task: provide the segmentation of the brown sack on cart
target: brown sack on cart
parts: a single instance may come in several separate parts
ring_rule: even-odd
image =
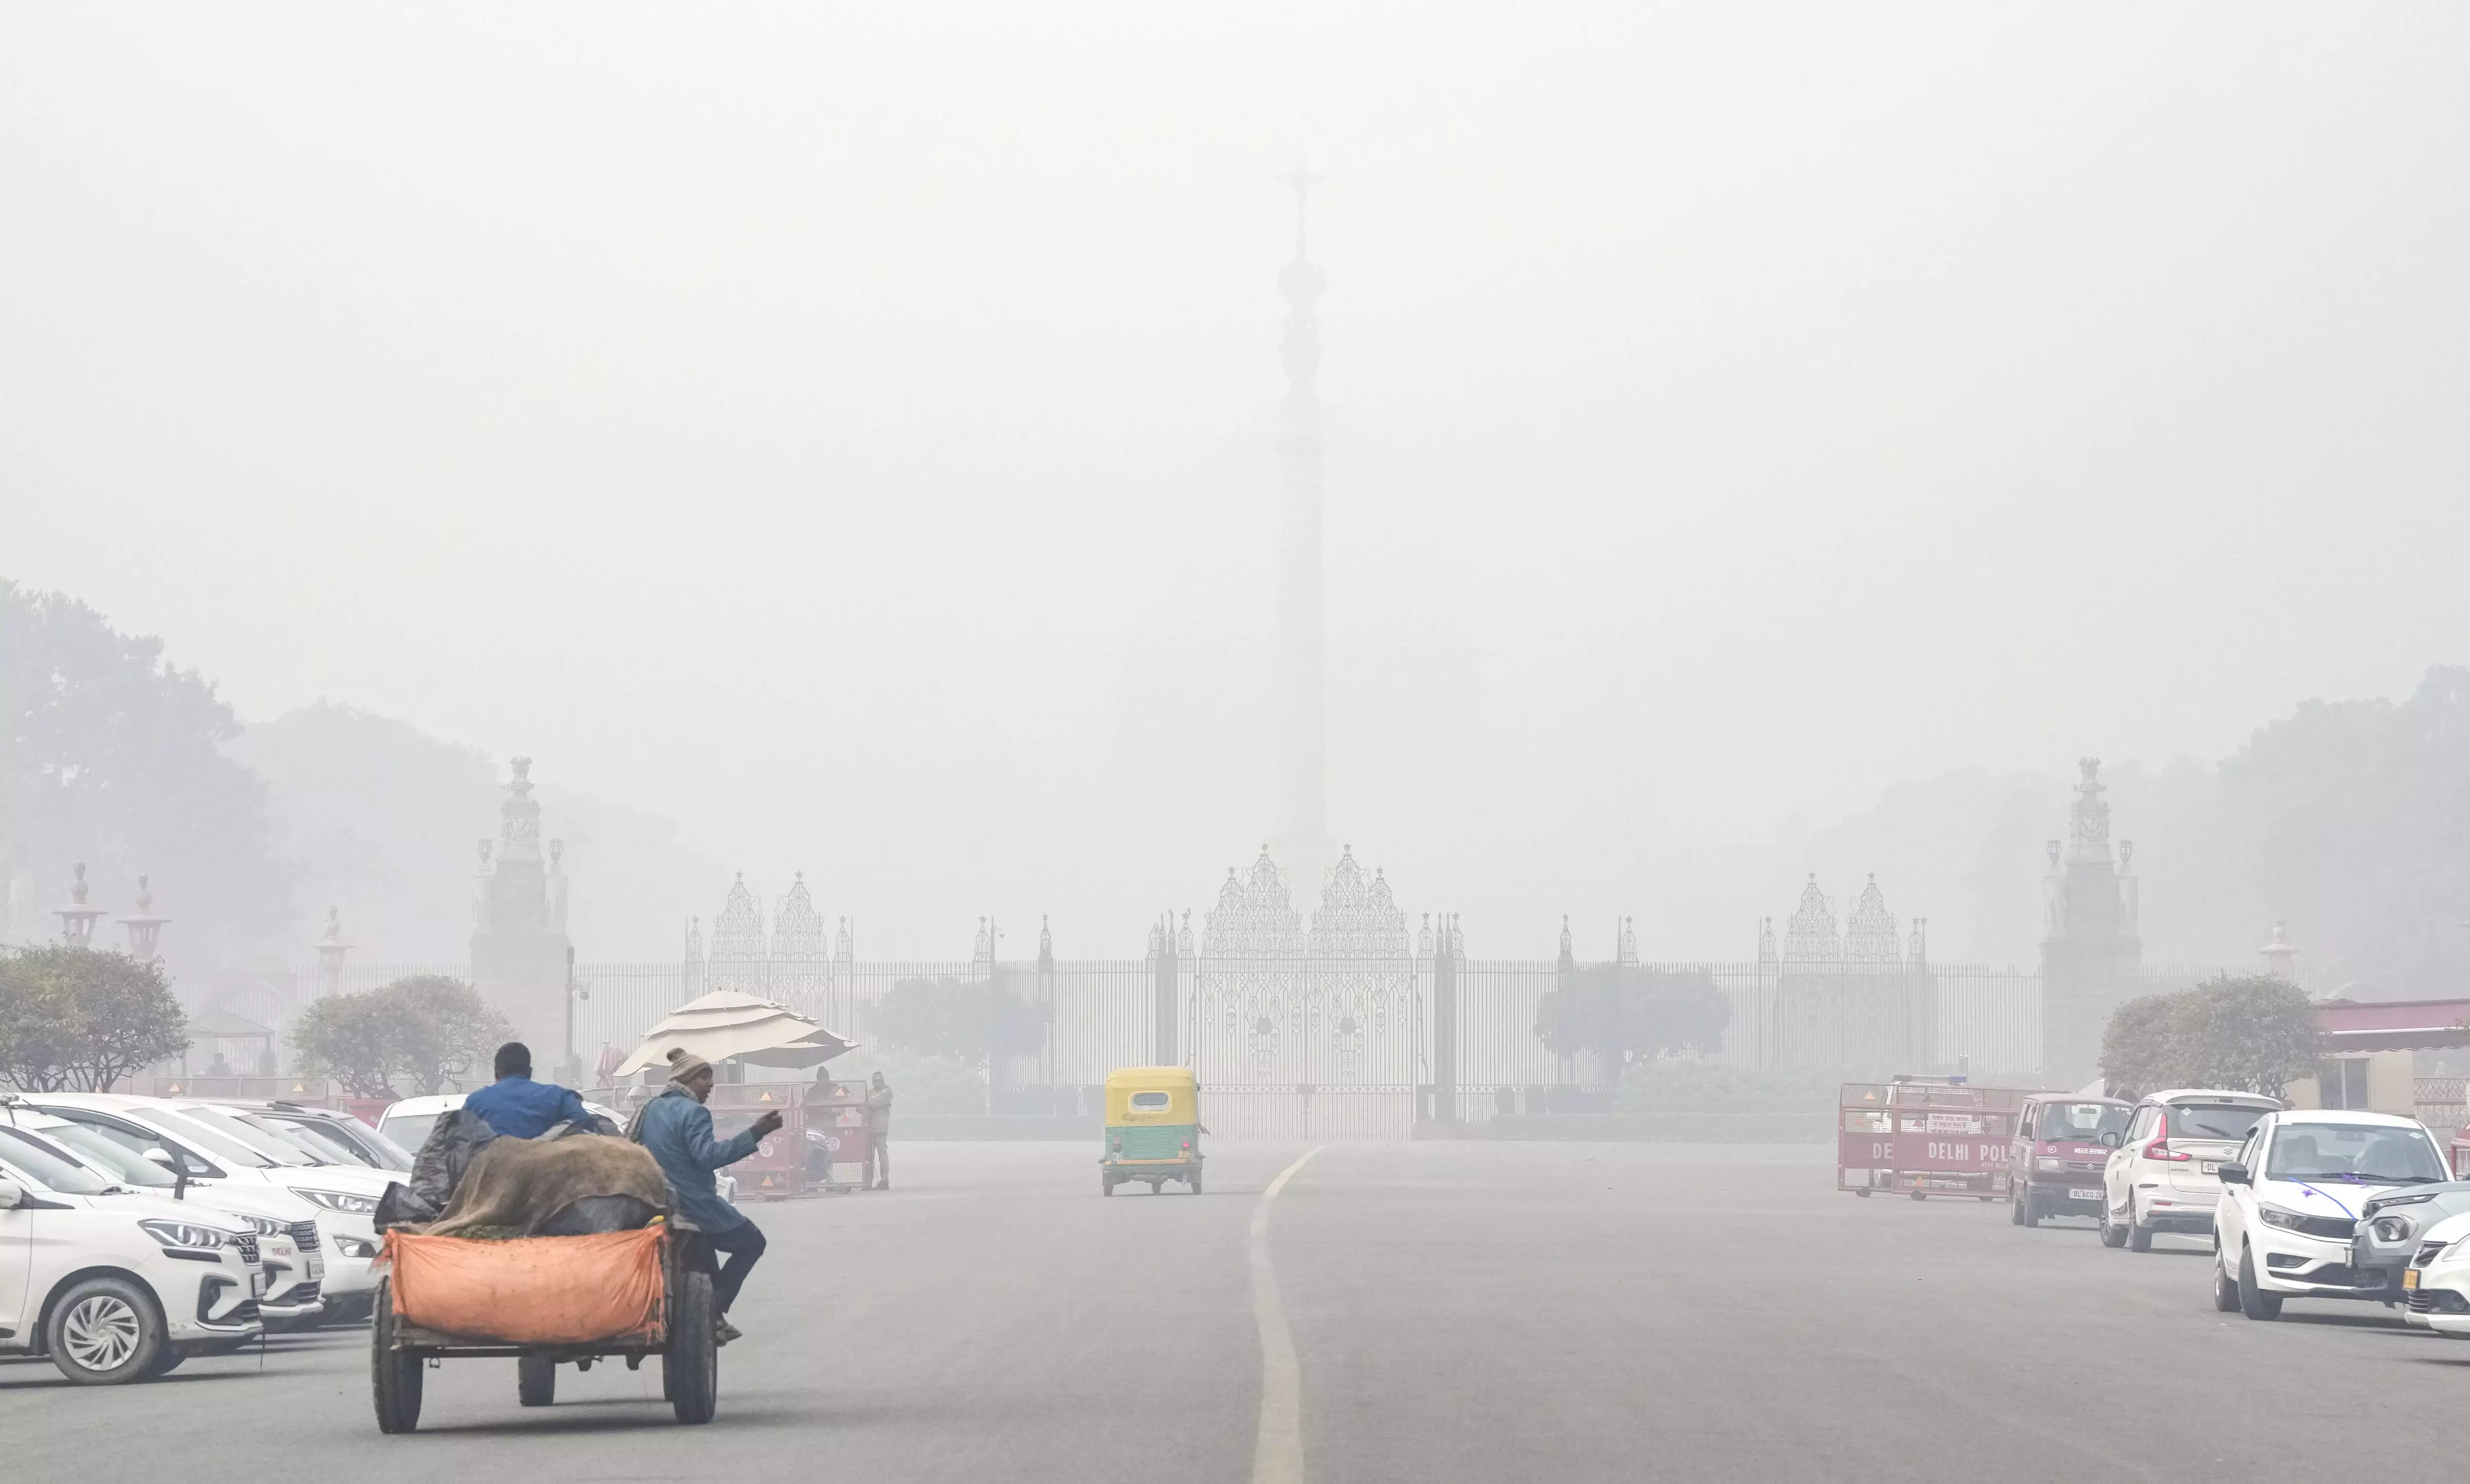
[[[664,1228],[658,1225],[638,1230],[585,1236],[526,1238],[494,1241],[418,1235],[400,1230],[386,1233],[384,1256],[390,1266],[393,1309],[400,1318],[422,1328],[464,1337],[529,1345],[658,1339],[664,1292],[660,1244]]]

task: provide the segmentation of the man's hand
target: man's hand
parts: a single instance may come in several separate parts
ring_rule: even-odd
[[[776,1109],[765,1111],[757,1117],[751,1126],[757,1140],[768,1137],[782,1128],[784,1121],[781,1112]]]

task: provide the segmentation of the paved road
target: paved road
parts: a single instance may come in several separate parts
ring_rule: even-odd
[[[2406,1331],[2381,1308],[2295,1304],[2272,1325],[2213,1312],[2201,1245],[2144,1256],[2101,1248],[2087,1228],[2014,1229],[2000,1207],[1836,1194],[1820,1148],[1465,1144],[1330,1147],[1290,1182],[1271,1209],[1268,1240],[1303,1373],[1302,1456],[1309,1480],[2125,1480],[2423,1469],[2449,1455],[2446,1420],[2470,1389],[2470,1346]],[[673,1426],[652,1372],[562,1370],[558,1407],[519,1410],[510,1361],[455,1361],[431,1374],[421,1432],[384,1439],[371,1422],[361,1332],[276,1342],[265,1357],[198,1361],[150,1386],[78,1391],[41,1363],[0,1363],[0,1440],[12,1478],[128,1477],[140,1460],[183,1482],[318,1474],[370,1484],[458,1477],[1122,1481],[1229,1484],[1250,1479],[1262,1380],[1247,1247],[1261,1191],[1301,1149],[1221,1145],[1206,1195],[1099,1194],[1088,1150],[1073,1146],[911,1146],[897,1192],[756,1209],[774,1243],[739,1314],[749,1337],[723,1353],[722,1417],[708,1429]]]

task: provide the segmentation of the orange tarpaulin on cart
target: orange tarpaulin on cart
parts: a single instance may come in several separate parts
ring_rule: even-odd
[[[662,1226],[586,1236],[548,1236],[489,1241],[387,1232],[384,1254],[390,1267],[393,1310],[413,1325],[464,1337],[529,1344],[579,1343],[658,1336],[664,1289],[660,1248]]]

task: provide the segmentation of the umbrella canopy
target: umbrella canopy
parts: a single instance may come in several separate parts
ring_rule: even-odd
[[[757,1065],[799,1069],[821,1065],[857,1044],[778,1004],[733,990],[715,991],[676,1009],[652,1030],[614,1074],[621,1078],[648,1067],[664,1066],[669,1050],[682,1048],[715,1064],[732,1057]]]

